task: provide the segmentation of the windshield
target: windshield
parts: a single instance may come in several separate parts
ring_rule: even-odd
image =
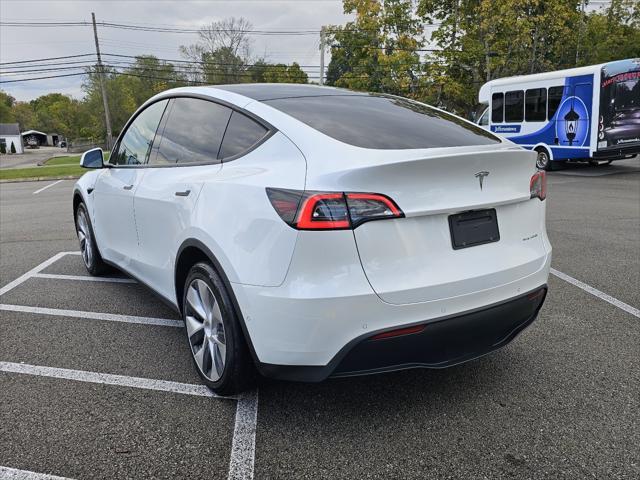
[[[413,149],[496,144],[501,142],[496,136],[477,126],[451,114],[437,110],[424,104],[398,97],[370,94],[372,95],[322,96],[289,98],[269,100],[265,103],[286,113],[334,139],[359,147],[378,149]]]

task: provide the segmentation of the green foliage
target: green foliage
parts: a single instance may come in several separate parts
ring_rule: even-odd
[[[581,33],[577,56],[579,65],[587,65],[607,62],[613,60],[640,57],[640,2],[632,0],[612,0],[609,9],[595,11],[588,15],[581,26]]]
[[[11,153],[14,154],[16,153],[16,149],[13,141],[11,141],[10,150]]]
[[[422,47],[423,42],[419,35],[421,28],[419,20],[414,14],[413,2],[409,0],[344,0],[344,13],[357,15],[355,20],[347,23],[344,27],[334,26],[328,29],[332,57],[327,71],[327,84],[359,90],[394,93],[409,96],[417,96],[420,85],[420,58],[417,50]]]
[[[0,143],[0,153],[2,154],[6,154],[6,147],[5,143]]]
[[[362,90],[387,92],[416,98],[464,115],[470,115],[477,103],[477,92],[482,84],[494,78],[547,71],[640,56],[640,3],[636,0],[612,0],[611,4],[600,10],[584,9],[585,0],[419,0],[343,0],[344,12],[356,16],[345,27],[330,27],[331,59],[327,71],[327,84]],[[426,50],[421,54],[415,51]]]
[[[12,108],[15,103],[15,99],[10,95],[5,92],[0,90],[0,123],[14,123],[16,120]]]
[[[49,167],[45,166],[38,167],[16,168],[6,168],[0,169],[0,180],[29,179],[67,177],[67,176],[78,177],[87,172],[87,170],[77,165],[62,165]]]
[[[299,64],[295,62],[288,66],[284,64],[267,64],[264,60],[260,60],[253,65],[248,71],[252,82],[263,83],[308,83],[308,75],[300,68]]]

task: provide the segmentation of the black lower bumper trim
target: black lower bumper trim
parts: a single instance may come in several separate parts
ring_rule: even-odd
[[[605,149],[598,150],[593,153],[593,158],[599,160],[614,160],[621,159],[638,154],[640,154],[640,144],[634,143],[635,144],[625,145],[623,144],[609,147]]]
[[[280,379],[302,381],[321,381],[330,376],[335,377],[367,374],[412,368],[442,368],[452,366],[482,356],[506,345],[534,321],[545,299],[548,288],[544,285],[528,293],[488,307],[424,322],[425,328],[421,332],[387,338],[373,339],[376,335],[390,330],[376,331],[355,339],[344,347],[326,366],[293,366],[266,364],[259,364],[258,369],[263,375]]]

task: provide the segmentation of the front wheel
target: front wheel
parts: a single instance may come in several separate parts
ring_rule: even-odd
[[[85,265],[90,274],[96,276],[105,272],[108,267],[103,261],[96,244],[94,234],[86,207],[84,203],[80,203],[77,208],[75,221],[77,234],[80,246],[81,255]]]
[[[216,393],[222,395],[234,395],[252,387],[255,380],[252,362],[232,303],[223,281],[210,264],[202,262],[192,266],[185,283],[183,299],[183,318],[185,323],[187,338],[194,363],[199,374],[205,384]]]

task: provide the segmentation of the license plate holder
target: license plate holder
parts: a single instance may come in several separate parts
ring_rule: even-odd
[[[497,214],[495,209],[487,209],[483,210],[475,210],[452,215],[448,216],[452,245],[453,249],[456,250],[499,241],[500,237],[497,219]]]

